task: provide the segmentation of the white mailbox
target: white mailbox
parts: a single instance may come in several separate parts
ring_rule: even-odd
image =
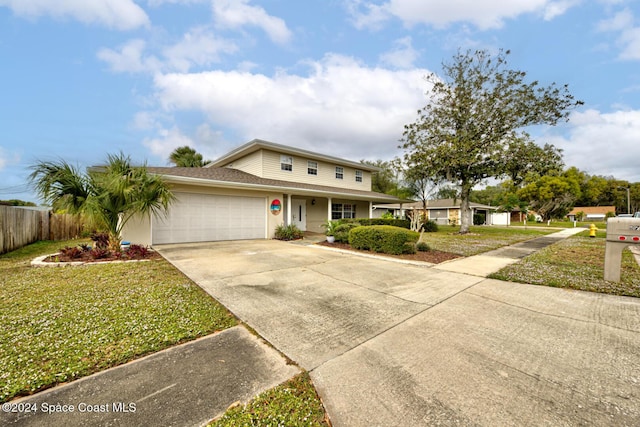
[[[607,225],[604,276],[604,280],[619,282],[620,278],[621,259],[623,249],[630,245],[640,245],[640,218],[622,217],[608,218]]]

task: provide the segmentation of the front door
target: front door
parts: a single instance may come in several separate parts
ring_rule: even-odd
[[[292,213],[292,222],[296,227],[302,231],[306,231],[306,200],[300,199],[292,199],[292,207],[291,205]]]

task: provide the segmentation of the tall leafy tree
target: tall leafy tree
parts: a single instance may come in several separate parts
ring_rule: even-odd
[[[562,174],[554,176],[550,175],[545,175],[541,177],[519,190],[517,194],[519,198],[529,203],[530,208],[542,216],[544,220],[564,217],[574,205],[575,201],[579,199],[581,195],[580,188],[580,178],[575,168],[571,168]]]
[[[471,191],[474,186],[491,177],[496,178],[509,177],[518,181],[533,165],[544,173],[545,164],[556,164],[559,151],[551,146],[536,152],[537,156],[523,157],[533,146],[530,137],[524,129],[529,126],[540,125],[554,125],[568,118],[570,108],[582,104],[569,93],[567,85],[559,87],[554,83],[544,88],[536,81],[525,83],[526,72],[507,68],[507,57],[510,51],[500,51],[495,57],[483,50],[473,52],[458,53],[450,63],[443,63],[443,76],[430,75],[426,78],[433,83],[427,105],[419,111],[416,122],[406,125],[402,140],[405,151],[405,162],[411,166],[425,168],[437,181],[444,180],[455,184],[460,188],[461,211],[461,224],[460,233],[467,233],[472,222],[469,203]]]
[[[121,232],[125,224],[136,214],[148,215],[165,213],[174,197],[167,183],[159,176],[148,173],[145,166],[133,166],[129,157],[121,153],[117,155],[109,155],[105,166],[90,168],[86,173],[82,173],[76,168],[63,160],[56,162],[40,162],[32,166],[31,181],[40,197],[46,202],[57,209],[63,209],[72,214],[83,214],[102,230],[109,234],[109,247],[115,251],[120,251]]]
[[[196,150],[188,146],[177,147],[170,155],[169,158],[170,162],[174,164],[178,167],[202,167],[211,162],[208,160],[204,161],[202,155],[196,152]]]
[[[403,172],[399,159],[395,159],[391,161],[378,160],[373,161],[361,160],[361,163],[379,168],[380,170],[372,173],[372,191],[393,195],[400,198],[410,198],[414,195],[412,190],[403,178]]]

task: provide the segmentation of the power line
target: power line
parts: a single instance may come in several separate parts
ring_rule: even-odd
[[[0,194],[4,195],[17,194],[22,193],[29,192],[33,189],[32,188],[29,184],[20,184],[20,185],[5,187],[0,187]]]

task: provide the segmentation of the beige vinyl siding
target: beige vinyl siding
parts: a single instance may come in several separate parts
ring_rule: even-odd
[[[313,159],[291,155],[290,154],[264,150],[261,150],[263,163],[261,176],[265,178],[297,182],[367,191],[371,191],[371,172],[362,170],[362,182],[356,182],[355,173],[356,169],[348,166],[339,164],[324,162],[318,159]],[[282,171],[280,165],[280,154],[290,155],[293,159],[293,164],[292,171]],[[318,175],[308,175],[308,159],[317,162],[318,166]],[[342,167],[344,171],[344,179],[335,179],[335,170],[336,166]],[[242,169],[250,173],[248,170]]]
[[[224,166],[236,169],[258,176],[262,176],[263,172],[263,150],[259,150],[248,155],[238,159],[233,162]],[[279,169],[279,162],[278,167]]]

